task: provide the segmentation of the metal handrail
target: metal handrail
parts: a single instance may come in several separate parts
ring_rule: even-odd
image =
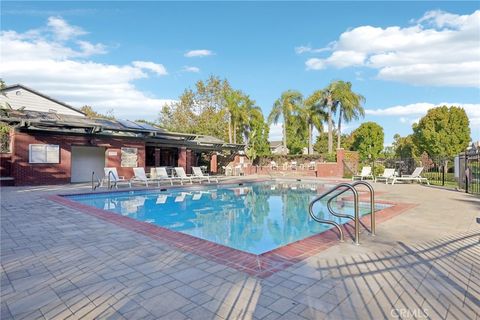
[[[359,245],[359,220],[358,197],[358,193],[356,189],[351,185],[347,183],[340,183],[330,190],[311,201],[309,207],[309,214],[312,219],[320,223],[329,224],[335,226],[339,232],[340,236],[340,241],[344,242],[344,234],[341,226],[337,223],[331,220],[320,219],[314,215],[313,210],[313,205],[317,202],[321,200],[330,194],[336,191],[340,188],[347,188],[347,190],[351,190],[354,195],[354,216],[347,215],[343,214],[339,214],[335,212],[333,212],[327,207],[330,213],[335,216],[348,218],[354,220],[355,234],[355,244]],[[333,198],[338,196],[336,194]]]
[[[108,172],[107,179],[107,188],[110,189],[112,188],[111,183],[110,175],[112,175],[114,179],[112,180],[115,180],[115,184],[116,182],[116,181],[113,171],[109,170]]]
[[[95,173],[96,172],[92,171],[91,181],[91,185],[92,191],[94,191],[101,185],[101,181]],[[94,178],[96,178],[97,182],[96,186],[95,184],[94,186]]]
[[[371,220],[371,229],[370,231],[372,236],[376,235],[375,234],[375,199],[374,190],[373,188],[368,182],[364,181],[357,181],[351,184],[352,187],[356,187],[358,185],[362,185],[366,186],[369,190],[370,196],[370,200]],[[333,209],[331,204],[332,200],[344,193],[350,190],[351,189],[346,189],[341,191],[337,194],[329,199],[327,203],[327,207],[331,214],[341,215]]]

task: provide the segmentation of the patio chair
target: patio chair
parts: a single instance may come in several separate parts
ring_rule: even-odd
[[[290,166],[291,170],[297,170],[297,161],[291,161],[291,162]]]
[[[225,176],[231,176],[232,174],[232,167],[229,165],[225,166],[222,166],[222,168],[224,171]]]
[[[179,180],[180,179],[181,184],[183,185],[183,181],[186,180],[190,181],[190,184],[194,184],[193,183],[192,177],[186,174],[184,168],[182,167],[176,167],[174,168],[175,170],[176,176]]]
[[[195,178],[199,179],[200,183],[203,180],[207,180],[209,184],[211,182],[210,178],[215,179],[215,180],[218,184],[218,178],[216,177],[212,177],[208,174],[204,174],[200,167],[192,167],[193,173],[192,177]]]
[[[118,185],[125,184],[127,184],[131,189],[131,181],[127,179],[126,180],[124,176],[119,176],[116,168],[114,167],[105,167],[104,169],[104,173],[105,175],[101,182],[101,186],[103,187],[103,183],[107,181],[110,177],[110,183],[113,183],[113,186],[118,189]]]
[[[271,161],[270,164],[270,166],[272,170],[278,170],[278,166],[276,162],[275,161]]]
[[[355,175],[352,177],[352,181],[357,179],[358,177],[361,181],[362,180],[369,178],[374,179],[373,175],[372,174],[372,170],[370,166],[365,166],[367,167],[363,167],[361,172],[359,175]]]
[[[395,182],[400,181],[417,181],[421,183],[426,181],[427,185],[431,185],[430,184],[427,178],[421,177],[421,174],[424,168],[422,167],[417,167],[411,175],[404,175],[400,177],[397,177],[395,175],[392,179],[392,186]]]
[[[157,182],[158,187],[160,186],[159,181],[158,179],[154,178],[148,178],[143,167],[135,167],[137,168],[133,168],[134,173],[134,177],[132,178],[132,182],[138,182],[145,183],[146,187],[148,187],[149,182]]]
[[[374,182],[381,181],[385,181],[385,184],[388,184],[388,180],[392,179],[395,175],[395,169],[391,168],[385,168],[383,173],[382,174],[382,175],[375,177],[375,178]]]
[[[315,170],[316,168],[316,163],[315,161],[311,161],[308,166],[308,169],[311,170]]]
[[[151,169],[152,174],[151,175],[152,178],[156,178],[159,182],[163,180],[169,181],[171,184],[172,185],[173,185],[173,181],[176,180],[180,181],[180,180],[174,177],[171,177],[169,176],[165,167],[156,167]]]

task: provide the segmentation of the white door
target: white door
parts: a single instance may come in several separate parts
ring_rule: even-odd
[[[93,170],[99,178],[102,178],[104,170],[105,164],[105,148],[99,147],[72,146],[71,155],[71,182],[90,182],[92,177]]]

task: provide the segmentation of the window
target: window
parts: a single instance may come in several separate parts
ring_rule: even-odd
[[[60,157],[60,150],[59,145],[39,144],[29,144],[29,163],[59,163]]]

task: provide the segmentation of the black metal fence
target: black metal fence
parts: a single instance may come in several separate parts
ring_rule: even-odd
[[[476,194],[480,194],[480,148],[473,146],[463,153],[458,156],[458,163],[459,171],[460,175],[458,181],[460,188],[464,189],[467,193]]]
[[[432,159],[428,157],[422,157],[416,159],[412,158],[402,159],[383,159],[375,162],[377,165],[381,165],[386,168],[394,168],[397,175],[401,176],[403,175],[412,174],[417,167],[424,167],[421,176],[427,178],[432,185],[437,185],[452,188],[458,187],[457,181],[455,178],[455,165],[454,158],[438,158]]]
[[[396,159],[380,159],[376,160],[373,168],[376,175],[380,174],[384,168],[394,168],[398,176],[410,174],[414,171],[416,167],[424,167],[421,176],[427,178],[431,185],[435,185],[455,189],[460,189],[472,194],[480,194],[480,148],[471,147],[465,152],[456,157],[444,158],[430,158],[425,156],[420,158]]]

